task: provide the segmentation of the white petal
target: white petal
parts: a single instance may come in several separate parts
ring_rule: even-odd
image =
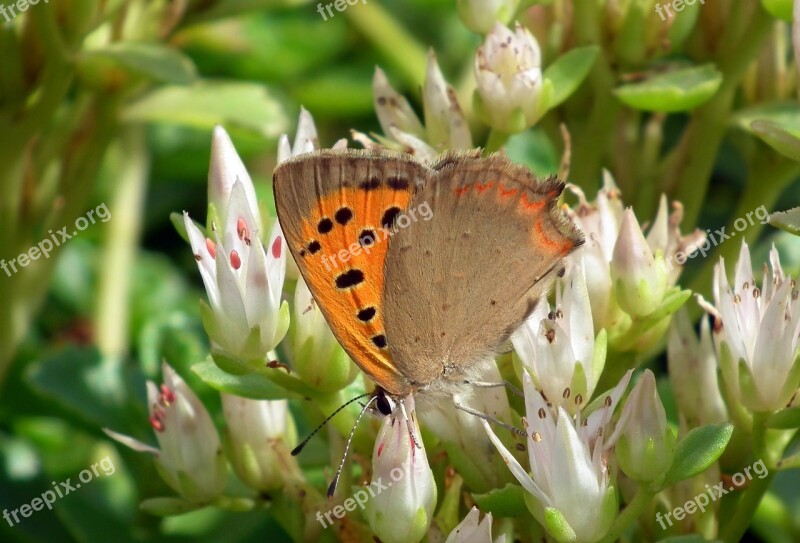
[[[511,453],[506,448],[493,431],[487,421],[481,420],[482,424],[490,439],[515,477],[526,490],[540,501],[543,505],[548,506],[551,504],[549,498],[545,495]]]

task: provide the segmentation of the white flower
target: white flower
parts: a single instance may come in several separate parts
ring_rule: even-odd
[[[398,405],[392,414],[385,417],[376,440],[372,460],[373,472],[371,486],[377,490],[367,503],[365,513],[374,534],[384,543],[415,543],[421,540],[427,532],[433,517],[437,496],[437,489],[420,435],[415,413],[413,397],[409,396],[404,400],[409,421],[405,420]]]
[[[506,538],[504,534],[493,540],[491,532],[492,522],[492,517],[491,513],[487,513],[485,517],[480,521],[480,511],[473,506],[462,522],[450,533],[445,543],[505,543]]]
[[[657,215],[645,238],[641,227],[632,212],[624,209],[619,190],[608,172],[604,172],[603,188],[598,192],[595,202],[589,203],[581,190],[573,185],[567,185],[580,199],[575,211],[567,212],[585,234],[586,244],[567,259],[572,266],[584,264],[595,329],[606,329],[612,344],[631,327],[633,320],[645,318],[668,299],[672,309],[679,293],[675,286],[686,259],[694,255],[705,237],[703,231],[697,230],[685,236],[679,232],[684,210],[678,202],[672,202],[673,212],[669,214],[666,197],[662,197]],[[639,343],[626,345],[621,349],[645,351],[659,340],[669,321],[669,313],[646,334],[638,333]]]
[[[231,462],[238,477],[249,486],[261,491],[271,491],[282,487],[284,483],[285,464],[288,460],[291,448],[296,440],[296,431],[286,400],[254,400],[221,393],[223,411],[226,422]]]
[[[542,297],[531,315],[522,326],[512,337],[512,343],[523,365],[530,373],[535,383],[551,402],[564,408],[572,414],[576,413],[592,395],[605,363],[605,333],[598,337],[598,353],[595,357],[595,337],[590,304],[583,266],[573,266],[568,276],[561,281],[558,289],[555,310],[551,310],[546,298]]]
[[[147,392],[150,415],[149,421],[155,432],[159,447],[154,448],[128,436],[104,429],[109,436],[137,451],[154,454],[157,468],[162,477],[174,490],[193,503],[206,503],[221,495],[226,483],[226,464],[218,434],[209,414],[197,397],[171,367],[164,363],[162,369],[164,383],[159,387],[151,381],[147,381]]]
[[[484,420],[484,427],[515,477],[529,494],[526,498],[526,504],[538,521],[549,530],[556,539],[585,543],[597,541],[607,533],[618,511],[616,491],[610,478],[607,463],[608,446],[604,442],[608,424],[630,378],[630,371],[607,396],[605,402],[583,422],[579,413],[574,419],[562,408],[551,409],[544,397],[535,389],[532,379],[526,372],[522,377],[525,395],[527,443],[531,475],[526,471],[505,447]]]
[[[207,238],[184,212],[184,222],[209,300],[209,306],[202,305],[203,322],[216,350],[244,360],[262,359],[275,347],[285,334],[288,327],[288,306],[281,302],[281,293],[285,276],[286,256],[286,244],[276,223],[270,238],[268,253],[260,242],[258,208],[250,178],[242,174],[244,169],[224,130],[217,128],[214,133],[210,179],[215,188],[209,190],[213,195],[220,224],[212,224],[211,235]]]
[[[376,67],[373,80],[374,107],[383,132],[387,135],[391,135],[391,129],[394,128],[407,134],[421,138],[425,138],[425,130],[421,122],[407,100],[392,87],[383,71]]]
[[[497,22],[491,30],[482,46],[478,48],[475,59],[476,95],[476,108],[492,128],[507,133],[517,133],[534,124],[544,112],[541,101],[542,77],[540,48],[536,40],[528,30],[516,23],[514,32]]]
[[[723,259],[715,268],[714,291],[715,304],[711,305],[701,298],[701,305],[715,317],[714,334],[723,377],[730,391],[744,406],[753,411],[773,411],[785,407],[794,397],[800,385],[800,352],[798,341],[800,334],[800,304],[794,279],[785,276],[780,264],[778,253],[774,247],[770,253],[770,266],[764,265],[764,277],[760,288],[755,284],[748,245],[743,243],[737,264],[733,286],[728,283]]]

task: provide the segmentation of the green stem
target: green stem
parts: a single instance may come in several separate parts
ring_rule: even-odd
[[[601,541],[601,543],[612,543],[618,540],[628,529],[631,525],[637,521],[655,494],[641,485],[636,492],[633,499],[619,515],[615,520],[609,532]]]
[[[419,88],[423,83],[427,60],[426,50],[406,29],[399,25],[396,21],[385,9],[375,2],[371,2],[351,7],[344,12],[349,20],[371,43],[400,73],[410,88]]]
[[[143,129],[137,126],[124,133],[116,152],[121,153],[120,147],[124,147],[126,156],[114,197],[110,204],[110,217],[105,240],[100,273],[95,324],[97,345],[105,360],[112,362],[121,360],[126,354],[129,342],[128,333],[130,287],[141,226],[148,167],[148,159]]]
[[[509,137],[509,134],[495,129],[491,129],[484,148],[484,154],[488,154],[497,151],[504,146]]]
[[[603,161],[612,147],[614,139],[612,135],[621,106],[620,102],[610,92],[616,84],[616,77],[607,58],[602,54],[598,59],[590,74],[586,92],[578,95],[565,104],[569,114],[568,125],[572,130],[573,135],[572,148],[571,181],[579,185],[591,195],[599,184]],[[583,2],[581,8],[581,16],[574,19],[576,40],[578,45],[588,45],[601,43],[603,38],[597,21],[602,19],[599,2]],[[587,111],[590,112],[585,122]]]
[[[732,26],[724,36],[718,49],[725,55],[718,63],[723,79],[718,91],[705,105],[697,109],[674,154],[670,157],[661,182],[661,188],[673,192],[673,197],[683,203],[686,224],[696,224],[705,199],[714,164],[722,141],[727,129],[729,116],[739,84],[749,64],[758,54],[772,27],[773,19],[759,3],[744,34]],[[750,3],[740,2],[734,4],[733,10],[741,10],[750,7]]]
[[[763,460],[768,470],[767,476],[753,480],[740,499],[734,514],[727,520],[720,535],[720,540],[726,543],[734,543],[739,542],[750,524],[760,503],[768,489],[777,470],[771,461],[771,456],[767,450],[766,435],[766,420],[768,415],[763,413],[753,413],[753,447],[756,458]]]

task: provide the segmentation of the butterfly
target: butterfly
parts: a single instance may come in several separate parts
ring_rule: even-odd
[[[583,243],[582,233],[556,206],[564,185],[554,177],[542,180],[499,153],[482,157],[479,151],[445,153],[428,166],[408,155],[385,150],[321,150],[293,157],[277,166],[272,179],[278,217],[290,250],[303,277],[336,338],[361,370],[377,384],[379,393],[397,401],[410,394],[454,395],[479,374],[481,366],[495,357],[563,270],[563,259]]]

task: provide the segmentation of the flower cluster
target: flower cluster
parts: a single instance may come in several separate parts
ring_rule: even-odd
[[[616,350],[646,352],[657,344],[670,322],[670,316],[684,304],[691,294],[676,285],[684,264],[706,237],[700,229],[688,235],[681,235],[682,208],[679,203],[673,203],[673,212],[669,213],[666,198],[662,196],[658,212],[645,237],[639,222],[631,209],[625,209],[619,192],[610,176],[606,174],[603,187],[598,193],[595,201],[589,203],[580,189],[572,187],[580,199],[577,207],[569,213],[586,235],[586,246],[571,257],[574,265],[582,265],[585,271],[594,324],[608,332],[610,346]]]
[[[731,284],[722,259],[714,271],[713,303],[697,297],[712,319],[701,321],[699,338],[684,306],[692,294],[677,285],[686,262],[706,238],[702,230],[682,234],[683,206],[662,196],[655,217],[643,227],[608,173],[593,202],[578,187],[569,186],[578,203],[566,212],[584,232],[587,243],[568,257],[565,272],[510,338],[513,355],[502,354],[481,368],[480,381],[450,402],[419,402],[412,394],[393,405],[390,414],[355,426],[376,400],[389,400],[372,392],[331,331],[308,287],[288,259],[280,224],[263,219],[253,183],[225,130],[217,127],[212,140],[207,224],[199,226],[184,213],[183,224],[209,299],[201,304],[202,320],[211,342],[211,357],[198,373],[220,390],[225,429],[222,440],[208,411],[177,373],[164,363],[162,387],[148,382],[149,417],[159,448],[109,430],[109,435],[134,449],[152,454],[162,478],[180,497],[149,499],[142,505],[152,513],[173,514],[212,504],[231,509],[255,509],[273,494],[286,494],[305,516],[285,520],[296,540],[316,540],[320,529],[310,518],[319,518],[324,501],[289,450],[298,440],[289,398],[315,400],[296,406],[313,425],[333,410],[337,415],[329,439],[337,456],[352,446],[359,471],[342,461],[343,471],[328,473],[345,493],[366,484],[371,496],[362,504],[333,491],[331,512],[354,513],[339,525],[343,541],[363,533],[389,543],[416,543],[433,534],[451,543],[516,540],[513,522],[501,517],[531,513],[543,538],[580,543],[616,540],[638,510],[657,509],[688,493],[689,481],[711,483],[720,472],[718,461],[732,433],[731,418],[746,432],[763,434],[758,423],[780,429],[797,415],[792,408],[800,385],[800,305],[796,282],[784,272],[774,247],[760,283],[755,280],[747,244],[743,244]],[[499,140],[528,128],[565,97],[563,73],[548,80],[537,40],[524,26],[505,27],[517,1],[464,2],[458,7],[469,28],[485,36],[475,55],[474,109]],[[383,135],[352,134],[366,148],[403,150],[428,163],[444,150],[473,148],[473,133],[457,97],[431,51],[422,92],[423,121],[379,68],[373,76],[375,107]],[[651,3],[601,1],[614,43],[629,39],[633,28],[649,34],[665,28],[642,13]],[[652,370],[633,371],[662,347],[666,338],[671,383],[678,410],[677,430],[670,423]],[[285,135],[279,139],[277,161],[321,149],[312,115],[302,109],[294,143]],[[477,503],[460,522],[461,483],[472,493],[466,504]],[[620,48],[620,57],[633,64],[650,53]],[[347,399],[369,397],[361,411]],[[245,498],[235,492],[243,486],[251,491]],[[348,141],[340,140],[332,148],[345,149]],[[228,481],[228,464],[238,481]],[[505,385],[522,398],[509,398]]]

